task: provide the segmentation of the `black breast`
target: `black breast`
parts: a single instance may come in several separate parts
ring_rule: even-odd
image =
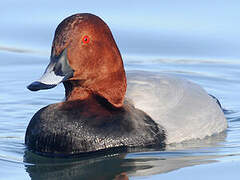
[[[41,109],[34,115],[29,124],[26,132],[25,143],[29,149],[40,154],[55,155],[69,155],[92,152],[113,148],[126,147],[124,148],[133,147],[143,147],[153,145],[158,145],[164,147],[165,135],[163,128],[157,124],[144,112],[134,108],[132,105],[125,103],[124,108],[111,110],[107,108],[99,107],[91,108],[93,107],[76,108],[64,109],[66,108],[61,108],[59,104],[50,105]]]

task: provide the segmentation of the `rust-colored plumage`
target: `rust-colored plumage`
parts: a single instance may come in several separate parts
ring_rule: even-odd
[[[79,14],[71,16],[63,21],[57,28],[53,42],[52,55],[59,55],[67,47],[67,54],[70,66],[74,71],[74,75],[67,83],[71,83],[71,89],[67,89],[66,101],[70,101],[78,99],[83,100],[92,95],[98,95],[104,98],[115,107],[122,107],[126,89],[126,78],[122,60],[120,53],[109,28],[101,19],[94,15],[88,14]],[[83,43],[83,36],[89,36],[89,43]]]

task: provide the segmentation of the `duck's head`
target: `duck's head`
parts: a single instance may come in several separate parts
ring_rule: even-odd
[[[122,106],[126,90],[126,78],[122,60],[120,53],[110,30],[105,22],[95,15],[85,13],[83,14],[77,14],[64,19],[57,27],[52,45],[52,49],[51,53],[50,62],[42,77],[28,86],[28,89],[34,91],[52,88],[62,82],[64,83],[66,91],[66,100],[75,100],[88,98],[89,95],[100,96],[106,100],[115,107],[120,107]]]

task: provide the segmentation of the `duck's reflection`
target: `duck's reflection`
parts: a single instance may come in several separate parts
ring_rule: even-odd
[[[217,149],[225,139],[227,133],[223,133],[198,142],[197,141],[189,143],[178,145],[175,150],[173,146],[169,147],[166,152],[161,149],[151,151],[144,149],[140,150],[144,153],[130,153],[128,154],[124,153],[120,154],[120,153],[108,155],[96,155],[87,157],[69,158],[49,158],[40,156],[27,151],[25,153],[26,170],[29,174],[32,180],[71,180],[77,179],[92,180],[106,180],[110,179],[119,180],[128,180],[128,176],[143,176],[163,173],[175,170],[184,167],[215,162],[218,157],[223,155],[216,155]]]
[[[95,179],[104,180],[112,179],[119,180],[127,180],[128,178],[125,172],[131,170],[132,168],[128,166],[123,166],[126,161],[124,158],[125,155],[123,153],[122,155],[118,154],[106,156],[95,157],[83,158],[67,158],[63,159],[41,157],[41,156],[34,154],[26,150],[25,155],[25,160],[28,164],[24,166],[26,166],[26,170],[31,178],[31,179],[36,180],[59,180],[64,179],[62,180],[82,179],[86,180],[90,179],[95,180]]]

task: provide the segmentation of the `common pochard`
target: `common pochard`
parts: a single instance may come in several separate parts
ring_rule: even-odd
[[[165,147],[167,144],[176,143],[192,139],[203,138],[224,131],[227,127],[227,123],[222,110],[215,99],[208,95],[204,89],[194,83],[175,76],[162,73],[153,73],[141,71],[137,71],[127,72],[128,84],[121,55],[110,30],[106,23],[98,17],[92,14],[83,13],[73,15],[63,20],[57,27],[53,41],[50,62],[42,77],[28,86],[28,89],[35,91],[52,88],[63,82],[65,89],[65,101],[55,104],[49,105],[39,110],[32,118],[27,128],[25,139],[25,143],[29,149],[37,153],[49,155],[68,155],[92,152],[114,148],[142,147],[154,145]]]

